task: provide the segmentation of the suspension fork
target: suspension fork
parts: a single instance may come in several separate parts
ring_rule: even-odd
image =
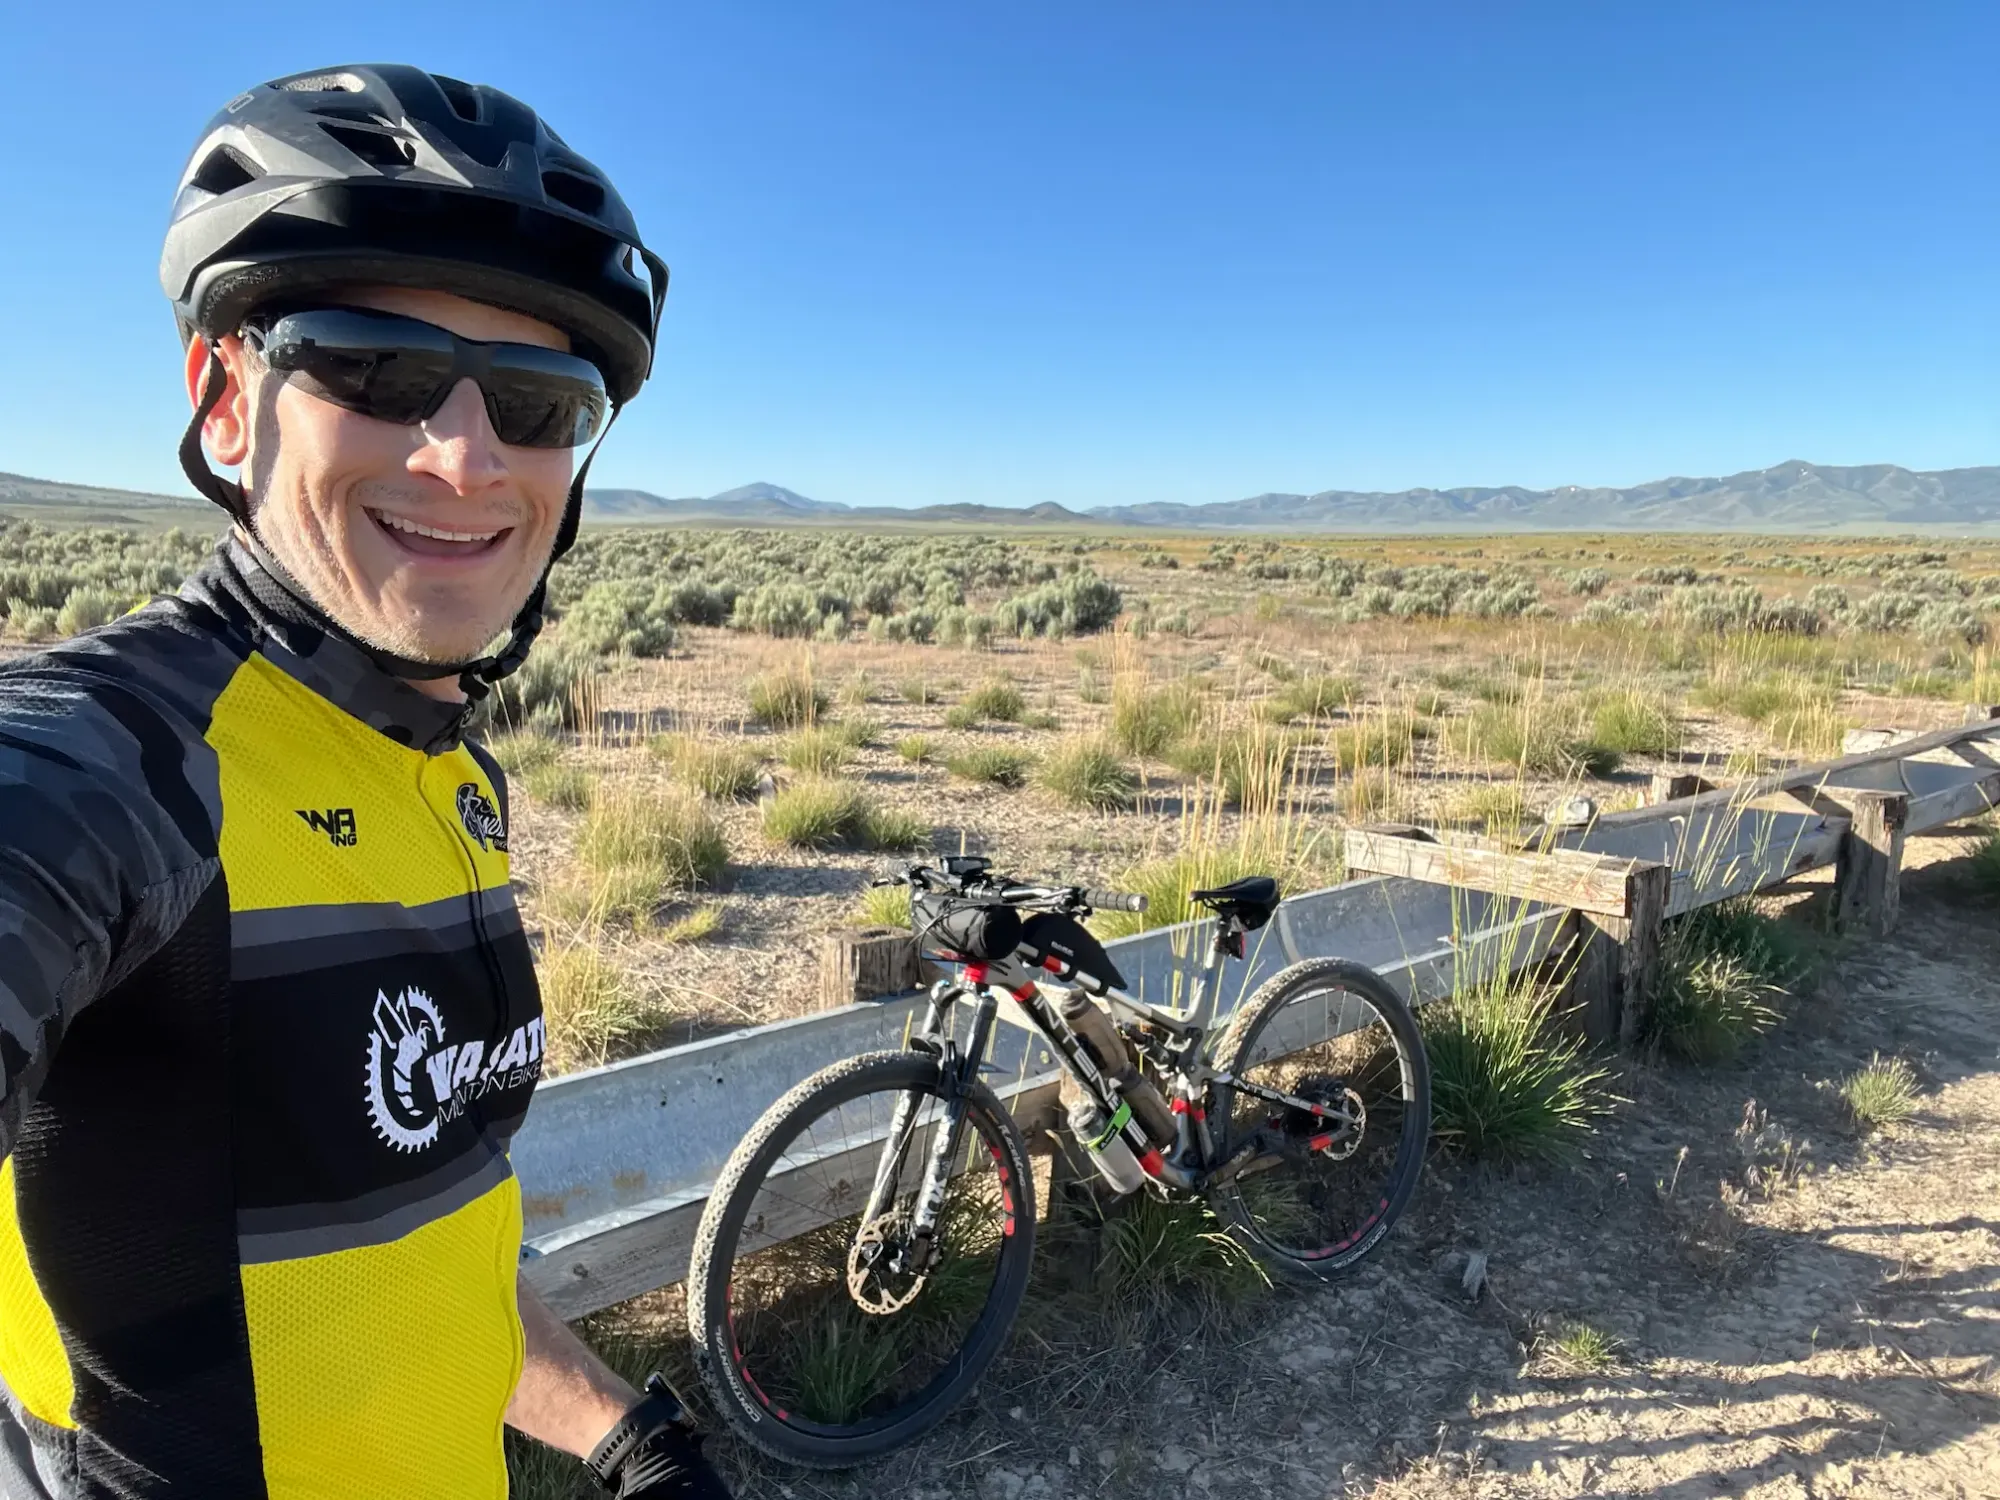
[[[911,1228],[912,1240],[926,1244],[934,1240],[937,1223],[942,1214],[953,1162],[963,1140],[966,1089],[977,1076],[986,1055],[998,1002],[991,992],[981,989],[964,1052],[941,1033],[942,1007],[950,1001],[933,996],[925,1034],[937,1039],[944,1107],[943,1117],[935,1126]],[[895,1189],[923,1092],[916,1089],[899,1098],[862,1222],[864,1226],[884,1214]]]

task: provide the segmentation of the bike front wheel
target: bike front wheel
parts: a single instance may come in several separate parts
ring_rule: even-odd
[[[1349,1270],[1371,1252],[1405,1209],[1421,1174],[1430,1122],[1430,1074],[1418,1024],[1406,1003],[1371,968],[1343,959],[1319,959],[1296,964],[1273,978],[1241,1007],[1217,1042],[1214,1064],[1240,1086],[1215,1085],[1211,1104],[1234,1175],[1210,1192],[1213,1205],[1232,1234],[1271,1268],[1300,1280],[1327,1280]],[[1319,1107],[1319,1111],[1275,1102],[1249,1091],[1254,1085]]]
[[[1006,1108],[983,1082],[954,1092],[937,1060],[914,1051],[868,1054],[827,1067],[777,1101],[732,1154],[702,1213],[685,1296],[690,1330],[704,1385],[741,1437],[772,1456],[804,1466],[843,1468],[885,1454],[927,1431],[966,1395],[1006,1340],[1026,1289],[1034,1242],[1034,1190],[1025,1145]],[[956,1115],[957,1139],[932,1240],[915,1233],[920,1195],[937,1141],[950,1141]]]

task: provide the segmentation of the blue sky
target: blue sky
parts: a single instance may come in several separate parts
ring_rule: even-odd
[[[178,492],[173,448],[185,411],[156,260],[170,189],[204,119],[247,83],[336,61],[405,60],[516,92],[615,177],[674,274],[658,373],[599,458],[601,481],[685,496],[762,478],[850,504],[1210,502],[1271,490],[1629,482],[1805,459],[1944,467],[2000,462],[2000,109],[1991,86],[2000,10],[1989,3],[1186,4],[1168,0],[990,4],[342,4],[22,5],[0,17],[0,316],[15,342],[0,372],[0,470]]]

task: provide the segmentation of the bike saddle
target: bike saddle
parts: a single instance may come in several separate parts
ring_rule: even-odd
[[[1190,892],[1190,899],[1219,913],[1236,915],[1246,929],[1254,930],[1267,923],[1280,899],[1280,891],[1275,878],[1258,875],[1244,877],[1219,887]]]

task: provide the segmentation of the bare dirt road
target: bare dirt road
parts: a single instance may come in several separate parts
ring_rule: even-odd
[[[1046,1497],[1380,1497],[1391,1500],[1603,1495],[1651,1497],[2000,1496],[2000,914],[1951,860],[1965,842],[1937,837],[1912,846],[1901,926],[1889,941],[1845,943],[1777,1029],[1729,1066],[1636,1068],[1619,1079],[1625,1104],[1576,1167],[1499,1170],[1439,1162],[1406,1224],[1370,1269],[1329,1291],[1281,1292],[1236,1315],[1205,1317],[1179,1341],[1124,1349],[1062,1348],[1059,1337],[1004,1359],[972,1405],[919,1447],[865,1472],[818,1476],[755,1466],[724,1446],[746,1495],[1042,1500]],[[1855,1133],[1836,1086],[1875,1052],[1909,1058],[1925,1085],[1917,1115],[1881,1133]],[[1586,1369],[1555,1349],[1560,1331],[1581,1322],[1611,1340],[1608,1362]],[[1487,1282],[1475,1299],[1463,1290],[1469,1262],[1484,1254]]]

